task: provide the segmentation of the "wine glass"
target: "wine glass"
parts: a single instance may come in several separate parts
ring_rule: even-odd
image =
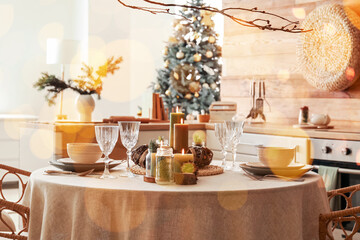
[[[131,149],[135,146],[138,140],[138,136],[139,132],[140,122],[133,122],[135,121],[130,122],[120,121],[122,122],[118,122],[120,129],[120,131],[121,141],[123,145],[127,150],[127,166],[126,170],[127,172],[127,176],[132,176],[130,172],[130,171]]]
[[[227,130],[225,122],[221,122],[223,123],[215,123],[215,135],[217,138],[220,144],[222,150],[221,152],[223,156],[221,166],[224,170],[226,167],[226,158],[227,152],[226,150],[228,142],[227,137],[228,137]]]
[[[239,171],[240,171],[240,169],[239,165],[235,166],[236,160],[236,155],[237,147],[240,142],[240,138],[243,133],[243,129],[245,122],[246,121],[227,121],[225,122],[226,126],[228,135],[228,146],[231,150],[232,154],[232,165],[226,170]]]
[[[96,139],[98,143],[101,150],[105,156],[104,160],[105,166],[103,174],[100,178],[104,179],[107,178],[115,178],[114,176],[110,175],[109,168],[109,164],[111,159],[108,157],[109,155],[113,150],[118,139],[119,131],[118,126],[95,126],[95,129]]]

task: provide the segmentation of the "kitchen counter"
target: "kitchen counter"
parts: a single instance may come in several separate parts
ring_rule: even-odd
[[[292,127],[292,125],[272,123],[258,124],[246,124],[244,128],[245,133],[261,134],[281,136],[311,138],[332,139],[343,140],[360,141],[360,125],[354,124],[351,125],[345,122],[337,122],[334,129],[301,129]],[[87,123],[73,122],[58,122],[54,123],[44,122],[28,122],[21,125],[26,128],[54,130],[56,132],[69,131],[82,128],[91,127],[97,124],[103,124],[100,122]],[[146,124],[141,124],[140,131],[166,131],[170,128],[168,123],[144,123]],[[214,124],[210,123],[196,123],[189,123],[189,130],[214,130]]]

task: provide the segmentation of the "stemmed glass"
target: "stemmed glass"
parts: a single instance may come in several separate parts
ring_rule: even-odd
[[[135,121],[129,122],[125,122],[121,121],[123,122],[118,122],[120,129],[120,131],[121,141],[123,145],[127,150],[127,166],[126,170],[127,172],[127,176],[132,176],[130,170],[131,150],[136,144],[138,140],[138,136],[139,132],[140,122],[133,122]]]
[[[103,179],[108,178],[115,178],[114,176],[110,175],[109,169],[109,165],[110,161],[109,155],[113,150],[118,139],[119,131],[119,130],[118,126],[95,126],[95,129],[96,139],[98,143],[101,150],[105,156],[104,160],[105,166],[104,171],[101,177],[99,177]]]
[[[226,170],[239,171],[240,171],[240,169],[239,165],[235,166],[236,160],[236,155],[237,147],[240,142],[240,138],[243,133],[243,129],[245,122],[246,121],[227,121],[225,122],[228,134],[228,147],[231,149],[232,153],[232,165]]]
[[[217,138],[220,144],[222,150],[221,152],[223,156],[221,166],[224,170],[226,167],[226,158],[227,152],[226,150],[228,142],[227,136],[228,138],[227,130],[225,122],[221,122],[223,123],[215,123],[215,135]]]

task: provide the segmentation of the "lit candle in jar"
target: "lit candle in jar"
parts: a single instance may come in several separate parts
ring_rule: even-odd
[[[181,168],[184,163],[193,162],[193,154],[185,154],[185,149],[182,149],[182,153],[180,154],[181,153],[174,154],[174,172],[177,173],[181,173]]]
[[[175,124],[174,127],[174,153],[180,153],[183,148],[186,152],[188,149],[188,124],[184,124],[184,122],[182,118],[180,124]]]
[[[169,143],[170,147],[174,147],[174,125],[180,123],[182,118],[184,121],[185,114],[180,112],[178,106],[176,109],[176,113],[171,113],[170,116],[170,126],[169,139]]]

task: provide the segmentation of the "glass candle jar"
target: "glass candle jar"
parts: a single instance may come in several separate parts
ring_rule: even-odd
[[[155,180],[157,184],[171,184],[174,182],[173,169],[173,149],[169,146],[161,146],[161,147],[157,149],[156,158],[156,176]]]

